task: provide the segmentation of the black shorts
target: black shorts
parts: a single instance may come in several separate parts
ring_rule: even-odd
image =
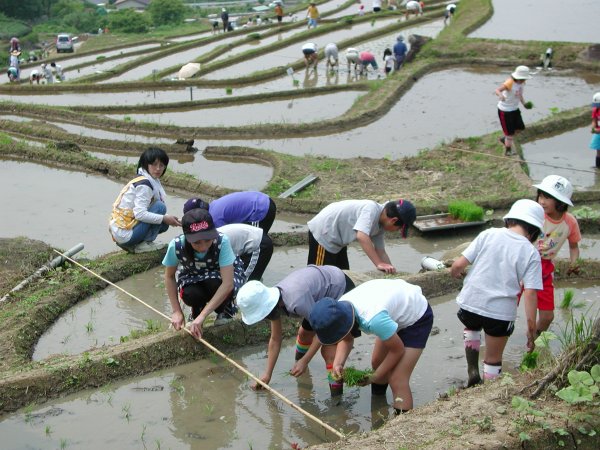
[[[480,331],[483,329],[486,334],[495,337],[503,337],[512,335],[514,328],[514,322],[510,321],[506,321],[485,317],[465,310],[461,308],[457,313],[457,316],[466,328],[470,330]]]
[[[302,51],[305,56],[309,56],[315,53],[316,53],[314,49],[303,49]]]
[[[282,22],[282,18],[284,17],[281,16],[277,16],[277,20],[280,24]]]
[[[506,136],[513,136],[516,131],[521,131],[525,129],[525,126],[521,116],[520,110],[510,111],[509,112],[498,110],[498,114],[502,128],[503,132]]]
[[[433,318],[434,320],[432,309],[430,305],[428,305],[427,309],[420,319],[408,327],[397,331],[397,334],[402,341],[405,347],[421,349],[425,348],[429,336],[433,325]]]

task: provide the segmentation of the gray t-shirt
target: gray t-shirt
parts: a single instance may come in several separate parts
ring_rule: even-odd
[[[356,239],[356,232],[360,231],[370,236],[375,248],[384,248],[384,229],[379,226],[379,219],[385,205],[369,200],[346,200],[330,204],[323,209],[312,219],[308,223],[308,228],[318,243],[324,247],[328,252],[335,254],[340,252],[343,248]]]
[[[457,298],[458,305],[465,310],[487,317],[499,320],[512,321],[516,320],[517,306],[517,296],[521,290],[520,283],[523,282],[524,289],[542,290],[541,257],[536,248],[523,236],[505,228],[493,228],[483,231],[468,247],[462,254],[472,265],[465,279],[462,289]]]
[[[334,266],[326,266],[307,265],[309,266],[294,271],[274,286],[280,290],[282,300],[288,313],[293,316],[304,318],[308,318],[315,303],[325,297],[339,299],[344,293],[346,286],[346,280],[344,272],[340,269]]]
[[[228,237],[234,253],[238,256],[252,253],[259,249],[263,234],[263,230],[260,228],[245,224],[227,224],[217,229]]]

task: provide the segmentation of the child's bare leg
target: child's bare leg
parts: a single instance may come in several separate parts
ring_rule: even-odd
[[[542,331],[547,331],[554,318],[554,314],[553,310],[539,310],[538,313],[537,330],[538,336]]]
[[[406,347],[403,355],[399,362],[393,370],[389,380],[393,395],[393,404],[396,414],[408,411],[413,408],[413,398],[410,386],[410,377],[424,349],[411,348]]]
[[[321,353],[326,365],[326,367],[328,374],[327,378],[329,383],[331,397],[335,397],[343,395],[343,380],[338,380],[333,377],[332,372],[334,359],[337,346],[335,345],[323,345],[321,348]]]
[[[479,367],[480,340],[481,332],[476,330],[470,330],[465,328],[463,334],[465,353],[467,363],[468,375],[468,379],[467,388],[481,383],[482,381],[480,376]]]
[[[388,353],[380,338],[376,338],[374,349],[372,354],[371,363],[373,370],[377,369],[383,361]],[[371,391],[372,395],[385,395],[388,387],[388,383],[386,382],[384,383],[371,383]]]
[[[504,349],[508,340],[508,336],[496,337],[485,334],[485,344],[484,375],[484,380],[492,380],[497,378],[500,376],[502,367],[502,358]]]
[[[505,136],[504,138],[505,154],[509,155],[510,154],[512,153],[513,140],[513,136]]]

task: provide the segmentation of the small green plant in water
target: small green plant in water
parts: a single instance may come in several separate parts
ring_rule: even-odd
[[[572,306],[572,302],[574,297],[574,290],[570,289],[566,289],[563,294],[563,297],[559,308],[566,309]]]
[[[361,370],[357,369],[353,367],[348,367],[344,369],[343,375],[343,379],[345,384],[350,387],[359,385],[359,383],[369,377],[373,373],[373,369]]]
[[[524,107],[527,109],[532,109],[534,106],[533,102],[529,101],[527,101],[526,103],[525,101]]]
[[[477,205],[473,202],[465,200],[457,200],[449,203],[448,210],[450,215],[455,218],[468,222],[473,221],[481,221],[483,218],[484,212],[483,208]]]
[[[523,372],[537,368],[539,353],[540,352],[534,351],[532,352],[526,352],[523,356],[520,366],[520,370]]]

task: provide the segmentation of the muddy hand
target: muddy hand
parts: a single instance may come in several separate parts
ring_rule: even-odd
[[[358,381],[357,380],[357,385],[362,386],[366,386],[372,383],[372,376],[370,375],[365,375],[363,378]]]
[[[256,382],[254,382],[251,386],[252,389],[256,391],[261,390],[264,388],[260,383]],[[263,375],[263,376],[260,377],[260,379],[263,383],[268,384],[270,380],[271,379],[267,377]]]
[[[184,326],[185,322],[183,313],[179,312],[174,312],[172,315],[171,322],[172,326],[178,331]]]
[[[305,372],[307,365],[299,361],[297,361],[289,372],[291,376],[298,377],[300,376]]]
[[[202,324],[195,321],[194,321],[190,323],[190,328],[189,328],[191,333],[195,338],[200,339],[202,338]]]

